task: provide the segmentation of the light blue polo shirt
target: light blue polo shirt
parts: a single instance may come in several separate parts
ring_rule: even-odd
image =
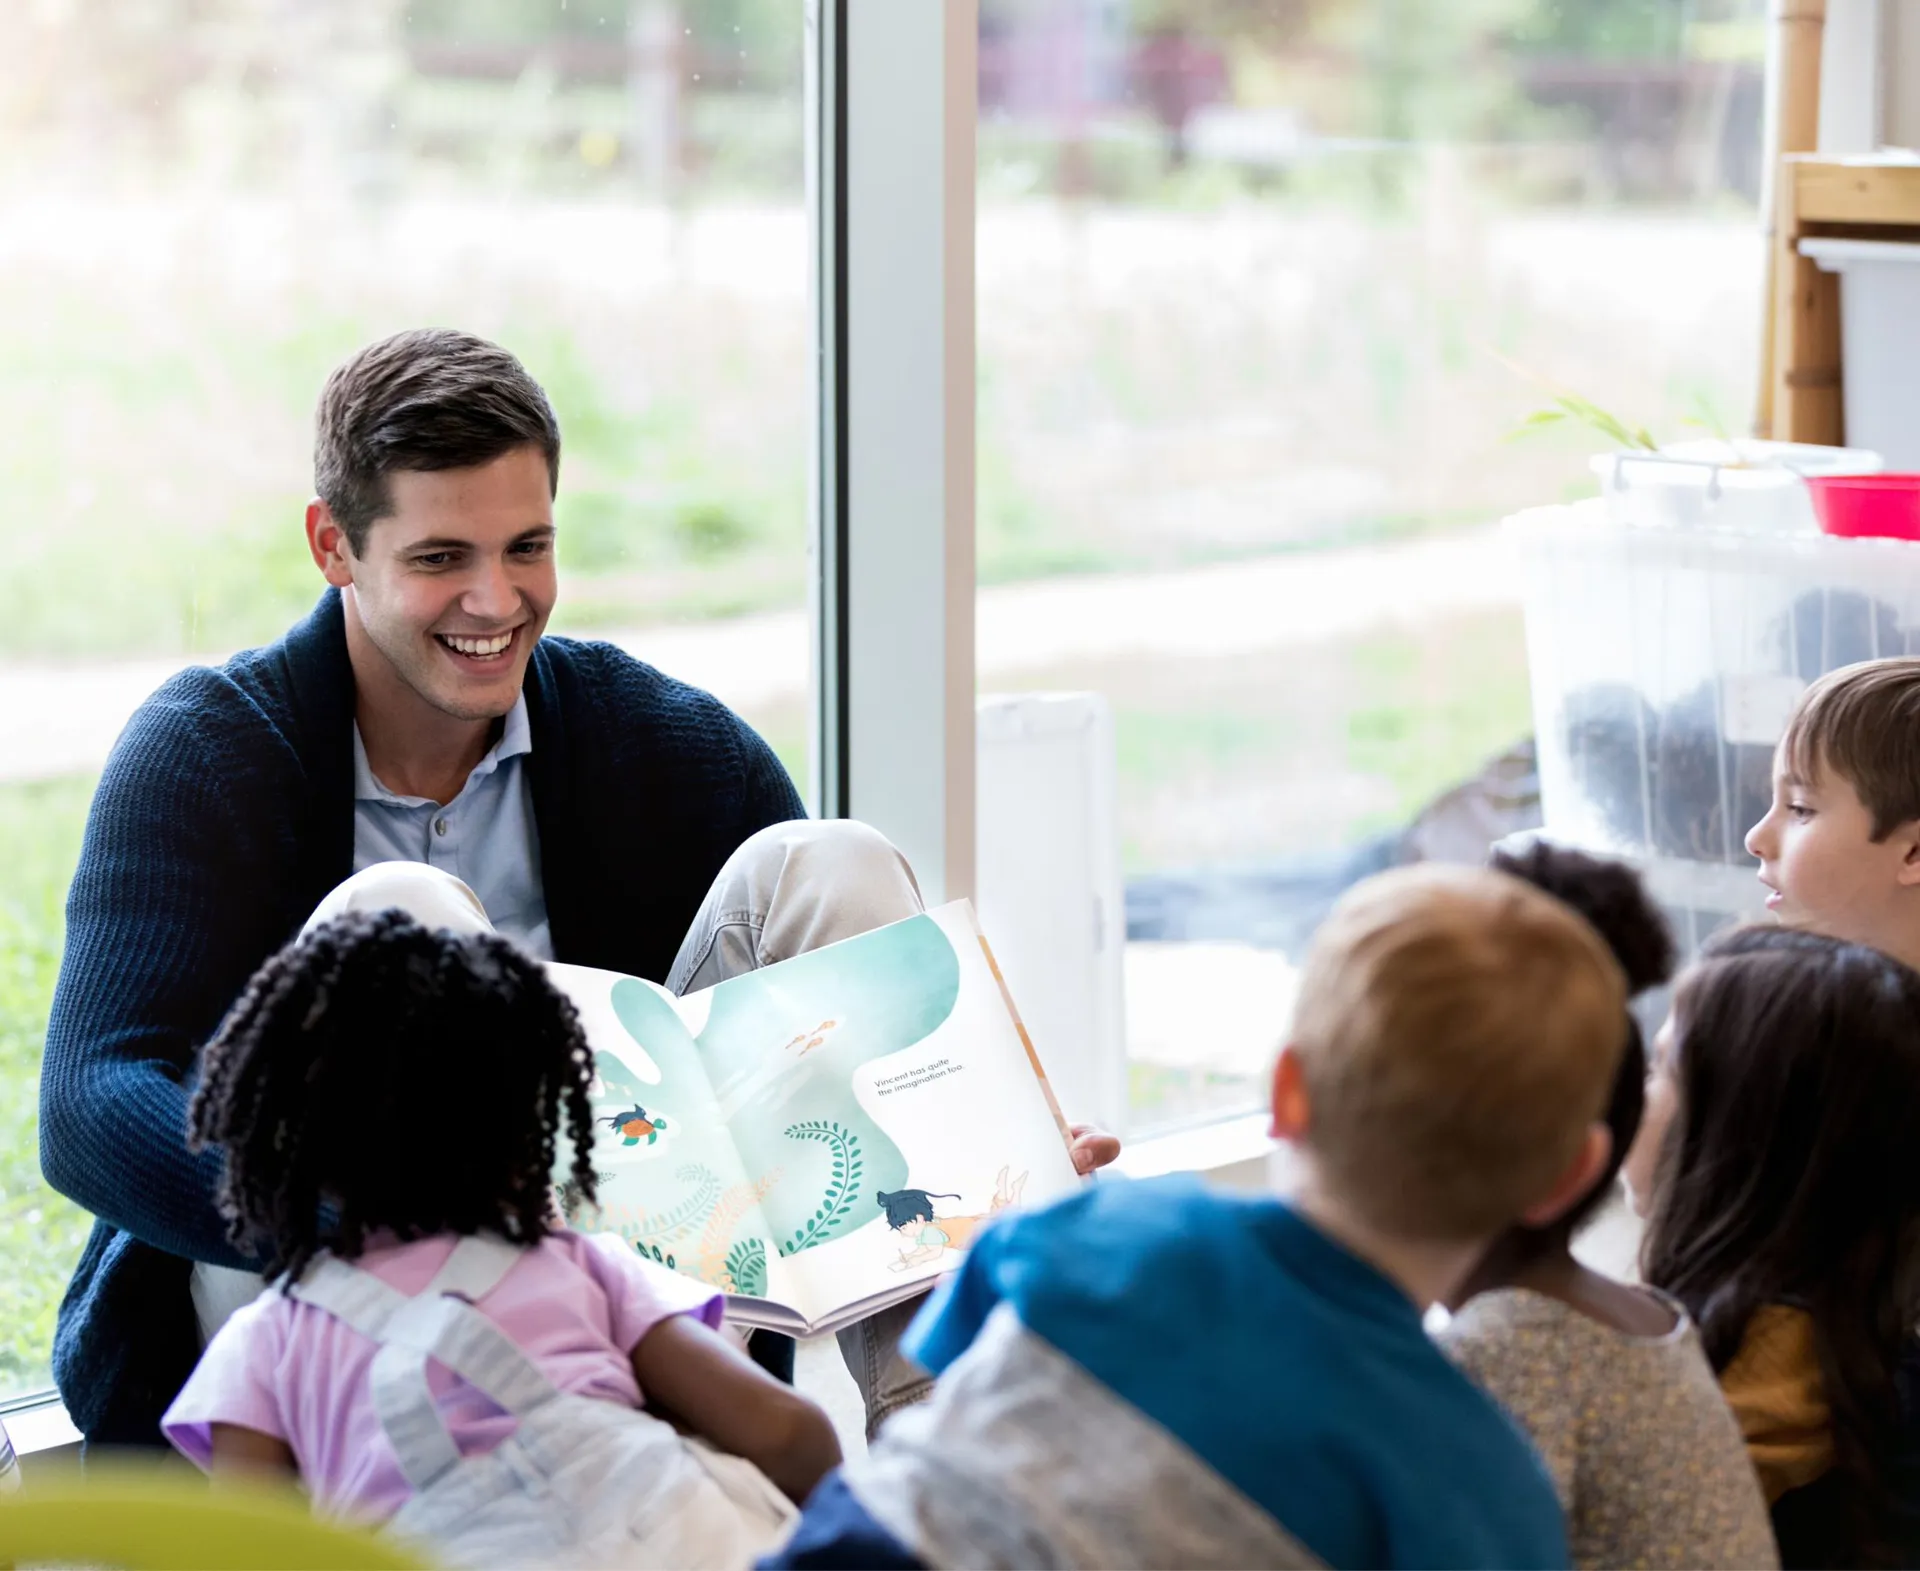
[[[531,732],[523,693],[507,716],[499,740],[472,770],[460,794],[446,805],[390,792],[372,773],[356,723],[353,737],[355,811],[353,871],[384,861],[424,862],[450,871],[475,891],[496,929],[542,960],[553,959],[539,863],[538,836],[525,760],[531,751]],[[201,1262],[193,1266],[192,1295],[204,1345],[235,1311],[259,1295],[263,1282],[257,1275]]]
[[[541,960],[553,959],[540,867],[538,837],[526,760],[531,751],[531,733],[524,693],[505,718],[501,736],[471,772],[458,796],[443,806],[425,798],[396,795],[373,775],[357,725],[353,737],[355,814],[353,867],[356,872],[382,861],[424,862],[455,874],[476,893],[495,927]]]

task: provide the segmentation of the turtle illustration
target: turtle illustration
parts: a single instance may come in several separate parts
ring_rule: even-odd
[[[629,1109],[601,1120],[622,1136],[623,1146],[634,1146],[644,1140],[650,1145],[656,1142],[660,1133],[667,1128],[666,1119],[657,1115],[650,1115],[644,1107],[637,1103]]]

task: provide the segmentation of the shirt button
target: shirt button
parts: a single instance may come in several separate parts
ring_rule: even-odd
[[[447,833],[448,827],[447,821],[445,817],[439,817],[434,822],[433,828],[436,835],[443,836]]]

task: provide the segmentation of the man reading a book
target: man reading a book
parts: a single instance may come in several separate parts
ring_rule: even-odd
[[[314,610],[275,644],[176,675],[140,707],[115,747],[97,789],[69,901],[66,946],[48,1027],[41,1094],[42,1166],[50,1182],[98,1217],[61,1311],[53,1367],[69,1412],[90,1443],[159,1444],[158,1419],[224,1317],[261,1286],[214,1205],[221,1153],[188,1151],[185,1114],[199,1052],[260,962],[294,934],[335,886],[376,863],[416,864],[384,880],[393,904],[444,898],[449,884],[534,956],[633,973],[684,993],[919,911],[912,871],[885,838],[860,824],[809,822],[791,780],[764,740],[722,704],[609,646],[543,636],[557,596],[554,517],[561,435],[545,393],[506,350],[456,331],[412,331],[363,349],[330,377],[317,408],[315,498],[306,509],[306,543],[328,587]],[[920,1377],[892,1351],[898,1325],[868,1323],[842,1336],[873,1421],[918,1394]],[[1089,1130],[1075,1146],[1083,1170],[1112,1160],[1118,1142]]]

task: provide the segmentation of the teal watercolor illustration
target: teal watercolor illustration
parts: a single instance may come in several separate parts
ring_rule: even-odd
[[[659,1083],[646,1085],[616,1051],[603,1046],[595,1053],[600,1093],[596,1106],[614,1149],[678,1149],[707,1158],[731,1148],[739,1152],[742,1170],[717,1175],[711,1163],[619,1165],[613,1175],[620,1202],[608,1218],[656,1260],[667,1243],[692,1239],[680,1265],[733,1292],[764,1293],[768,1252],[792,1255],[828,1242],[869,1220],[857,1197],[867,1190],[900,1188],[908,1177],[904,1155],[850,1092],[857,1070],[924,1040],[952,1014],[961,984],[958,958],[941,926],[924,915],[720,984],[698,1037],[659,994],[630,978],[614,985],[610,1002],[621,1025],[659,1069]]]

